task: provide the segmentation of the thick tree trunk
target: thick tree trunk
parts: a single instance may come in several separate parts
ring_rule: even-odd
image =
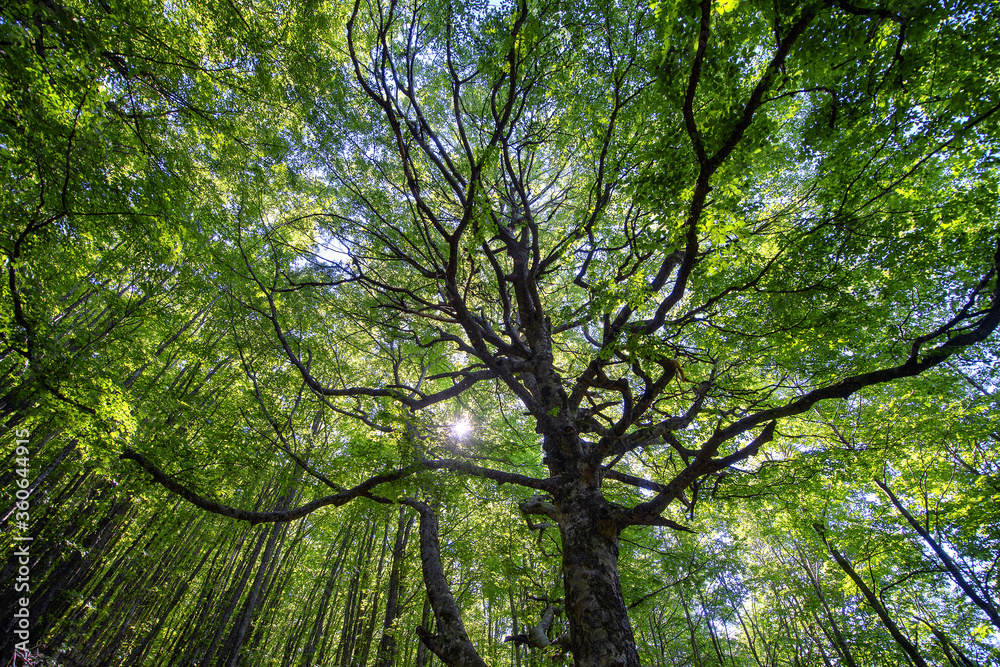
[[[618,576],[618,528],[609,505],[601,496],[599,489],[570,488],[565,496],[558,499],[559,523],[563,547],[563,574],[566,598],[566,612],[570,627],[570,638],[576,667],[639,666],[639,659]]]

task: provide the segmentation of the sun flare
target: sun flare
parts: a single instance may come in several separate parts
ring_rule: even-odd
[[[462,439],[472,431],[472,425],[465,416],[452,424],[452,432],[455,437],[459,439]]]

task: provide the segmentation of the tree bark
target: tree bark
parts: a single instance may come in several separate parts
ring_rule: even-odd
[[[513,635],[519,635],[519,627],[517,609],[515,602],[512,583],[508,583],[508,597],[510,608],[512,623]],[[513,646],[515,661],[515,667],[522,667],[521,652],[520,644],[514,643]]]
[[[378,610],[381,598],[380,591],[386,556],[388,552],[388,541],[389,519],[386,515],[385,526],[382,541],[382,545],[375,578],[375,585],[371,601],[371,607],[368,614],[368,619],[364,634],[361,641],[361,652],[355,658],[354,663],[355,667],[365,667],[368,663],[368,659],[373,641],[374,631],[378,621]],[[369,587],[369,578],[367,573],[364,580],[365,589]]]
[[[690,642],[692,651],[692,661],[695,667],[703,667],[703,662],[701,658],[697,637],[696,625],[693,621],[687,602],[683,594],[683,590],[678,586],[679,598],[683,609]]]
[[[377,667],[393,667],[396,651],[396,642],[394,632],[392,627],[400,611],[399,599],[402,588],[400,574],[406,547],[413,522],[412,513],[408,518],[404,514],[404,509],[401,505],[397,525],[397,529],[392,554],[392,558],[384,619],[378,657],[376,663]]]
[[[201,659],[202,665],[211,665],[219,649],[230,620],[234,614],[248,582],[261,550],[267,539],[269,531],[265,529],[260,531],[250,553],[246,557],[237,574],[238,578],[228,593],[229,601],[222,613],[217,619],[218,626],[209,648]]]
[[[975,667],[975,663],[968,658],[958,645],[951,641],[940,628],[924,620],[923,622],[927,625],[938,641],[944,653],[950,664],[954,667]]]
[[[858,667],[849,647],[830,608],[818,577],[818,571],[815,573],[804,551],[798,543],[794,542],[795,547],[798,554],[800,563],[820,603],[831,629],[829,633],[821,623],[817,614],[813,612],[817,625],[830,641],[836,651],[838,651],[849,667]]]
[[[427,667],[432,657],[426,645],[422,641],[417,642],[416,663],[416,667]],[[433,620],[429,599],[424,599],[421,622],[421,627],[427,629],[431,629]]]
[[[506,637],[505,642],[512,642],[518,645],[525,645],[537,649],[546,648],[554,644],[559,644],[568,649],[568,636],[564,635],[552,640],[548,637],[557,609],[552,603],[547,603],[541,613],[537,624],[528,628],[527,633],[519,633]]]
[[[339,580],[354,533],[355,526],[353,522],[348,522],[343,526],[326,554],[324,564],[330,570],[323,581],[317,580],[305,608],[314,611],[314,619],[304,647],[301,652],[301,667],[307,667],[320,661],[321,656],[316,655],[322,637],[325,622],[332,606],[330,600],[335,588],[339,585]],[[323,589],[318,606],[313,604],[313,600],[321,585]],[[328,565],[332,559],[332,567]]]
[[[447,583],[441,561],[437,517],[433,510],[425,503],[411,499],[406,499],[401,502],[417,510],[420,517],[419,536],[423,576],[430,604],[436,620],[437,631],[434,635],[424,627],[418,627],[417,633],[422,642],[449,667],[486,667],[486,663],[479,654],[469,638],[462,621],[459,608]]]
[[[278,541],[279,535],[283,535],[285,526],[277,524],[270,527],[270,533],[263,554],[257,567],[257,571],[237,623],[233,629],[226,650],[228,654],[227,667],[236,667],[240,652],[254,616],[256,612],[261,589],[267,571],[271,564],[275,547]],[[287,500],[290,501],[290,493]]]
[[[566,599],[566,612],[570,627],[570,637],[575,665],[579,667],[639,667],[639,659],[618,573],[618,524],[614,520],[610,505],[602,497],[599,490],[581,484],[576,488],[569,486],[565,495],[558,500],[559,524],[563,548],[563,575]]]

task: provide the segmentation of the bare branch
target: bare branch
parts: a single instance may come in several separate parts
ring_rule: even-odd
[[[287,522],[301,518],[325,506],[340,506],[361,496],[382,503],[392,503],[390,500],[374,495],[372,491],[380,485],[401,479],[421,470],[423,466],[416,464],[388,473],[374,476],[349,490],[320,498],[294,509],[282,511],[262,512],[243,510],[222,504],[199,495],[166,474],[145,457],[132,449],[126,448],[119,458],[125,460],[132,460],[149,473],[157,483],[203,510],[238,520],[248,521],[252,525],[271,522]]]

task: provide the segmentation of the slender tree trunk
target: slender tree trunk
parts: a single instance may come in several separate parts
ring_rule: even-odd
[[[825,667],[833,667],[829,656],[828,656],[823,644],[816,635],[814,631],[810,630],[810,626],[806,626],[806,631],[813,640],[814,644],[819,652]],[[824,629],[820,628],[824,635],[827,635]]]
[[[417,667],[426,667],[430,660],[431,656],[430,651],[423,641],[417,643],[416,663]],[[433,620],[429,598],[424,600],[420,627],[432,632],[434,628],[432,624]]]
[[[233,615],[244,592],[251,573],[261,550],[268,536],[268,530],[260,529],[256,541],[253,545],[251,552],[247,555],[237,575],[237,580],[229,591],[229,601],[222,613],[217,619],[218,626],[211,644],[201,660],[201,664],[205,667],[211,665],[221,644],[226,629],[230,619]]]
[[[817,624],[843,658],[849,667],[857,667],[856,663],[848,645],[837,623],[836,618],[830,609],[817,574],[813,570],[801,546],[796,541],[795,546],[800,562],[820,603],[831,629],[829,634],[826,629],[819,621],[818,616],[814,613]]]
[[[378,611],[380,600],[381,584],[388,547],[389,518],[386,516],[385,526],[379,560],[375,577],[370,611],[368,615],[368,620],[361,643],[361,652],[356,657],[354,663],[357,667],[366,667],[373,639],[375,626],[377,625]],[[369,587],[370,583],[366,574],[365,583],[365,588]]]
[[[401,504],[397,525],[397,529],[393,547],[385,614],[382,627],[382,636],[379,648],[378,658],[376,663],[377,667],[393,667],[396,650],[396,641],[392,626],[399,614],[400,607],[399,600],[402,588],[400,575],[406,547],[414,519],[412,514],[407,515],[405,508]]]
[[[197,563],[193,568],[187,570],[186,577],[180,584],[174,597],[167,610],[164,611],[160,622],[154,630],[148,634],[143,643],[134,650],[125,665],[137,665],[141,664],[151,642],[159,632],[163,625],[189,589],[199,572],[208,560],[218,550],[210,547],[205,549]],[[191,551],[197,557],[200,548],[196,544]],[[194,534],[204,523],[204,519],[196,524],[196,531],[189,531]],[[176,634],[176,626],[172,633],[168,627],[168,635]],[[181,619],[180,614],[176,614],[178,623]]]
[[[508,587],[509,601],[512,619],[513,633],[515,635],[519,634],[519,630],[517,610],[515,603],[513,589],[513,585],[509,583]],[[512,645],[514,652],[516,667],[522,667],[521,652],[520,644],[514,643]]]
[[[740,596],[736,595],[729,589],[728,584],[724,575],[720,573],[720,579],[722,587],[731,603],[731,608],[744,633],[746,640],[746,644],[750,652],[754,663],[760,667],[764,667],[765,663],[761,658],[756,645],[758,633],[755,625],[752,621],[748,624],[740,610]]]
[[[330,609],[330,598],[338,584],[343,562],[346,558],[348,548],[353,535],[354,527],[353,522],[347,522],[341,529],[331,546],[326,555],[325,564],[333,560],[333,565],[329,569],[329,573],[323,580],[317,580],[304,609],[314,610],[314,620],[310,631],[306,638],[306,643],[301,654],[301,667],[308,667],[314,663],[318,645],[323,635],[324,622]],[[323,589],[319,606],[313,606],[313,600],[321,585],[321,581]],[[345,534],[341,541],[341,534]],[[339,549],[336,547],[339,541]]]
[[[205,632],[205,623],[213,607],[216,592],[212,584],[220,578],[216,565],[219,558],[223,556],[222,548],[217,547],[212,550],[214,554],[195,604],[191,604],[187,620],[177,638],[168,667],[172,667],[176,664],[187,665],[194,662],[193,657],[199,647],[195,635]]]
[[[950,664],[954,667],[975,667],[975,663],[970,660],[961,649],[961,648],[948,638],[940,628],[924,620],[924,622],[935,636],[941,646],[944,653]]]
[[[278,540],[279,534],[284,532],[282,524],[274,524],[271,528],[269,536],[253,582],[238,622],[233,629],[227,647],[228,656],[227,667],[236,667],[239,654],[257,608],[260,592],[265,575],[271,564],[273,552]]]
[[[709,610],[700,586],[696,588],[701,606],[702,615],[706,623],[706,627],[714,650],[720,666],[725,664],[726,660],[718,636],[709,616]]]
[[[877,595],[867,585],[850,563],[825,537],[825,530],[817,524],[816,531],[820,534],[837,563],[860,590],[868,603],[872,607],[883,624],[900,647],[910,658],[917,667],[928,667],[917,648],[901,631],[892,619],[888,611],[882,604]]]
[[[691,646],[693,663],[697,667],[702,667],[703,663],[701,657],[698,643],[696,630],[697,626],[693,621],[689,608],[682,591],[679,591],[679,597],[683,608]]]
[[[972,584],[965,577],[958,566],[945,550],[924,527],[910,514],[897,497],[886,484],[875,478],[874,483],[887,495],[893,505],[909,524],[931,548],[944,565],[955,582],[972,602],[986,614],[995,627],[1000,628],[1000,614],[991,601],[979,595]]]
[[[365,558],[370,549],[372,531],[368,531],[363,537],[357,553],[345,603],[339,644],[337,652],[338,658],[338,664],[342,667],[348,667],[351,663],[357,638],[357,630],[358,620],[361,614],[364,592],[361,585],[362,570],[367,566]]]

